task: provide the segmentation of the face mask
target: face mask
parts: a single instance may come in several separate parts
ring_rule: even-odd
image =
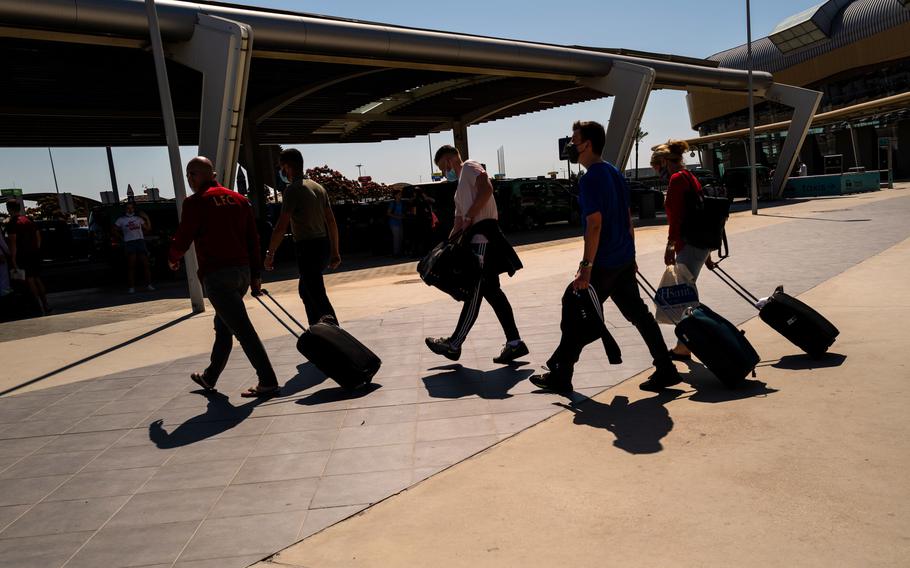
[[[455,171],[452,169],[453,170],[448,170],[445,175],[446,179],[450,182],[454,182],[458,181],[458,177]]]
[[[573,165],[579,163],[580,153],[577,147],[574,143],[570,142],[565,146],[565,151],[569,160]]]
[[[283,169],[279,170],[279,177],[284,184],[289,184],[290,180],[285,173]]]
[[[665,167],[661,166],[659,168],[659,179],[664,183],[668,182],[670,175],[669,169]]]
[[[131,217],[135,216],[135,212],[131,211],[129,211],[125,214],[129,217]]]

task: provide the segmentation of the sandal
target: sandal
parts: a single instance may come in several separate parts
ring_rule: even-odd
[[[251,387],[241,393],[240,396],[244,398],[266,397],[270,397],[278,395],[280,391],[280,387],[278,386],[264,388],[257,385],[258,386]]]
[[[190,377],[193,382],[202,387],[204,391],[210,392],[215,390],[213,385],[210,385],[206,380],[203,373],[191,373]]]
[[[672,349],[668,350],[671,360],[678,361],[691,361],[691,354],[681,354]]]

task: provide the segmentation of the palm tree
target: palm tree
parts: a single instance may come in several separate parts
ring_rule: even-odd
[[[642,130],[640,126],[637,126],[634,134],[635,144],[635,179],[637,180],[639,176],[639,142],[649,135],[649,133]]]

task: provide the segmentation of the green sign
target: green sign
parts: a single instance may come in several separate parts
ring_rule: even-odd
[[[0,189],[0,196],[9,197],[21,197],[23,194],[23,190],[20,188],[10,188],[6,189]]]

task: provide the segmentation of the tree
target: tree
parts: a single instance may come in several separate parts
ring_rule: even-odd
[[[639,142],[649,135],[649,133],[642,130],[639,125],[636,129],[634,136],[635,142],[635,179],[637,180],[639,176]]]

